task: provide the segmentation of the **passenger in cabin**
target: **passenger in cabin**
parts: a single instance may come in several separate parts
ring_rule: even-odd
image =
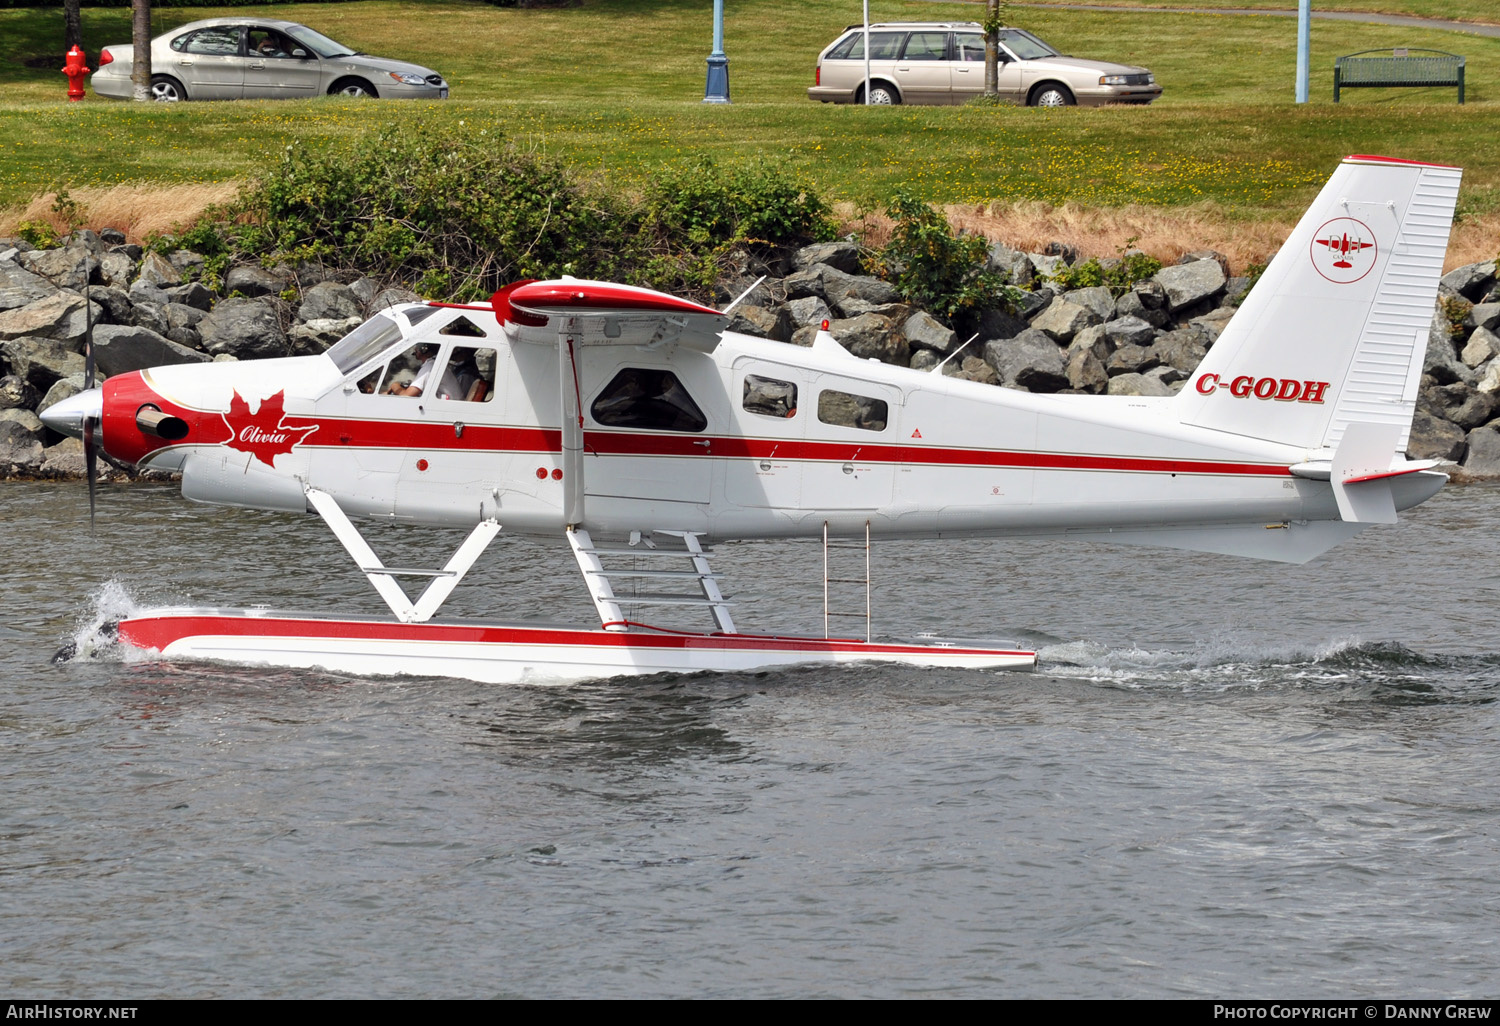
[[[398,381],[393,381],[386,394],[410,397],[416,397],[422,395],[432,374],[437,354],[437,346],[429,344],[423,344],[414,348],[414,355],[423,361],[414,376],[408,384],[403,385]],[[443,368],[436,392],[436,398],[462,398],[464,393],[451,362]]]

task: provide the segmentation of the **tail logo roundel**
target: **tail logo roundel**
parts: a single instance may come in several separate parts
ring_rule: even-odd
[[[1347,217],[1339,217],[1328,221],[1317,230],[1310,246],[1310,256],[1314,267],[1323,278],[1337,284],[1351,284],[1360,280],[1374,267],[1378,250],[1373,232],[1363,222]]]

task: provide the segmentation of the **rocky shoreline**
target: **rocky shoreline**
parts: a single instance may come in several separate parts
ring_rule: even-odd
[[[769,276],[732,312],[731,330],[807,346],[825,318],[834,337],[857,356],[1031,392],[1163,396],[1178,392],[1233,316],[1253,281],[1232,274],[1226,258],[1212,251],[1196,251],[1122,292],[1102,286],[1066,290],[1051,277],[1071,263],[1071,253],[1023,253],[997,243],[990,247],[988,264],[1026,292],[1013,312],[990,310],[976,316],[974,338],[962,338],[930,313],[902,302],[893,284],[862,272],[862,252],[852,241],[819,243],[765,260],[740,252],[717,291],[721,304],[740,294],[762,274]],[[311,265],[230,267],[216,290],[200,281],[206,260],[192,251],[146,252],[117,232],[78,230],[53,249],[37,249],[18,239],[0,239],[0,478],[71,479],[83,476],[82,443],[50,433],[36,414],[83,388],[85,335],[92,320],[98,377],[169,363],[308,355],[321,352],[379,308],[420,298],[407,290],[380,287],[370,278]],[[1500,477],[1500,284],[1494,261],[1460,267],[1444,276],[1431,324],[1418,404],[1408,448],[1411,457],[1450,460],[1455,479]],[[104,467],[104,477],[138,476]]]

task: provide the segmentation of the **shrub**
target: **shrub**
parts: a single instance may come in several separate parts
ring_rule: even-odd
[[[1096,258],[1071,266],[1063,265],[1049,277],[1067,290],[1101,286],[1108,287],[1113,295],[1117,298],[1127,292],[1136,282],[1150,278],[1162,269],[1161,261],[1139,252],[1127,254],[1107,269]]]
[[[950,321],[961,314],[999,307],[1013,307],[1022,293],[1007,283],[1004,273],[987,270],[988,246],[983,236],[954,233],[945,216],[903,189],[890,202],[886,212],[895,222],[890,242],[874,261],[876,272],[893,281],[901,297]]]

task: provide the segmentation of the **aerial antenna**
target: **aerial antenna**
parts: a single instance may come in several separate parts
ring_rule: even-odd
[[[738,305],[752,293],[760,284],[766,280],[767,275],[763,275],[724,308],[720,312],[727,315],[732,309]]]
[[[943,366],[968,347],[974,340],[978,338],[978,331],[961,345],[957,347],[937,365],[932,368],[930,373],[939,373]]]

